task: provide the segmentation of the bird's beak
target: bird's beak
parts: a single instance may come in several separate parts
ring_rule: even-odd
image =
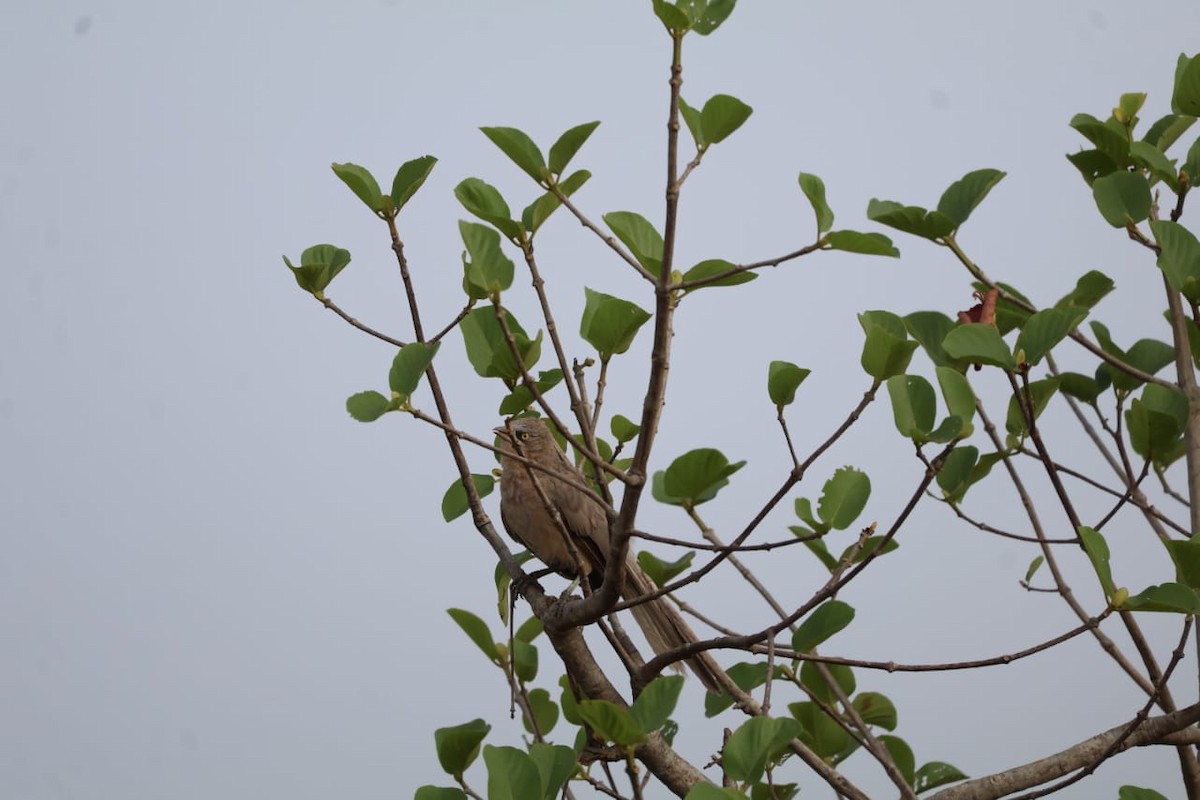
[[[494,433],[504,439],[511,441],[511,436],[508,430],[505,426],[499,426],[493,429]]]

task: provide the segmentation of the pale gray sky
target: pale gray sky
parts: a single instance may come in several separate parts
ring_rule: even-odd
[[[448,782],[434,759],[432,729],[485,716],[493,744],[519,740],[500,681],[442,610],[459,605],[494,620],[493,557],[465,518],[446,526],[436,503],[454,474],[440,434],[394,415],[370,426],[350,421],[342,404],[352,392],[386,386],[390,348],[349,328],[297,289],[279,257],[327,240],[352,250],[354,261],[328,293],[359,319],[408,339],[401,293],[382,227],[328,171],[333,160],[369,166],[387,187],[398,163],[429,152],[441,161],[401,221],[429,327],[440,327],[462,302],[454,185],[467,175],[488,179],[521,208],[533,196],[531,183],[476,130],[481,125],[517,125],[545,147],[567,127],[596,118],[603,123],[575,161],[595,174],[577,200],[591,215],[627,208],[660,221],[668,41],[646,2],[134,2],[10,3],[0,35],[0,241],[7,252],[0,332],[0,796],[13,799],[408,798],[419,784]],[[812,241],[812,216],[795,183],[801,169],[824,177],[839,227],[880,230],[864,219],[871,196],[932,206],[945,186],[973,168],[996,167],[1009,173],[964,230],[963,245],[992,273],[1051,303],[1088,269],[1105,270],[1121,288],[1098,313],[1125,342],[1146,334],[1161,303],[1153,263],[1099,219],[1085,185],[1062,155],[1080,144],[1066,122],[1080,110],[1104,117],[1122,91],[1148,90],[1147,121],[1167,111],[1176,55],[1197,50],[1200,8],[1193,0],[1014,3],[743,3],[716,36],[686,41],[684,96],[695,104],[724,91],[755,107],[747,126],[711,152],[685,189],[679,260],[767,258]],[[825,253],[771,272],[752,285],[695,295],[678,316],[677,362],[655,467],[698,445],[750,462],[704,517],[730,537],[781,481],[787,460],[764,387],[767,361],[782,357],[814,369],[790,417],[802,450],[821,442],[869,383],[857,365],[862,338],[853,314],[868,308],[959,310],[971,304],[967,278],[938,247],[896,235],[901,261]],[[1031,550],[954,527],[945,510],[930,506],[901,536],[902,546],[844,595],[859,616],[826,650],[850,656],[914,662],[979,658],[1027,647],[1075,624],[1060,602],[1018,588]],[[1143,700],[1088,638],[1008,668],[948,675],[858,675],[860,686],[891,695],[919,762],[943,759],[976,776],[1046,754],[1131,717]],[[813,497],[836,467],[849,462],[869,472],[876,488],[865,517],[888,523],[920,475],[883,399],[797,493]],[[561,326],[574,337],[584,284],[648,304],[642,284],[563,214],[539,243],[547,278],[562,295]],[[480,434],[496,424],[500,389],[469,374],[458,336],[438,356],[458,424]],[[1125,781],[1176,791],[1175,756],[1163,750],[1128,755],[1064,797],[1111,797]],[[1130,516],[1127,538],[1111,535],[1120,581],[1134,589],[1171,578],[1164,558]],[[809,596],[822,574],[808,554],[792,549],[755,563],[791,603]],[[738,624],[763,619],[763,609],[729,573],[688,598]],[[634,415],[645,341],[615,365],[608,409]],[[690,536],[679,511],[646,505],[644,526]],[[1013,497],[1002,491],[973,510],[1018,526]],[[860,754],[848,770],[869,792],[894,792]],[[1176,620],[1148,619],[1146,627],[1163,654],[1177,636]],[[1103,608],[1093,578],[1076,562],[1077,590],[1091,610]],[[519,278],[510,302],[530,329],[534,308]],[[785,536],[791,502],[769,519],[763,538]],[[703,762],[718,742],[688,737],[685,749]],[[1180,703],[1195,701],[1194,679],[1177,687]],[[558,675],[544,647],[542,685]],[[685,735],[701,723],[683,713]]]

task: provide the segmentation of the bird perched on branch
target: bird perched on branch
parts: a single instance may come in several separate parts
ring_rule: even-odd
[[[607,516],[599,501],[580,487],[588,484],[582,472],[568,459],[540,418],[517,418],[494,432],[509,440],[517,454],[546,470],[539,470],[512,456],[501,456],[501,518],[509,535],[555,572],[572,579],[588,580],[593,589],[600,585],[611,548]],[[660,654],[698,640],[675,606],[663,596],[630,608],[655,653]],[[631,550],[626,560],[622,597],[629,602],[655,590],[655,585],[638,565]],[[688,665],[706,687],[714,692],[722,689],[717,677],[722,668],[704,651],[688,659]],[[561,519],[561,528],[549,509],[555,509]]]

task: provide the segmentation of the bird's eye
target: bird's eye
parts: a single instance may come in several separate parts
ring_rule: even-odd
[[[518,432],[518,438],[523,441],[530,439],[530,434],[527,432]]]

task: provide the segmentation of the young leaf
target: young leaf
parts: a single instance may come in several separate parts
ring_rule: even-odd
[[[964,446],[960,445],[950,452],[942,464],[941,470],[936,474],[936,481],[946,499],[955,502],[960,501],[970,485],[970,479],[973,471],[978,461],[979,452],[976,447],[968,445]]]
[[[690,22],[686,14],[679,8],[665,0],[652,0],[653,11],[667,30],[673,34],[682,33],[689,28]]]
[[[555,175],[561,174],[571,160],[601,122],[593,121],[573,127],[562,134],[552,146],[549,152],[549,171]]]
[[[947,334],[942,344],[945,351],[950,357],[959,360],[996,366],[1012,371],[1017,367],[1011,352],[995,326],[981,323],[971,323],[957,326]]]
[[[470,510],[467,494],[460,479],[455,479],[444,494],[441,505],[442,514],[445,521],[450,522]],[[477,493],[481,497],[486,497],[494,490],[494,477],[489,474],[472,474],[471,477]]]
[[[967,779],[969,777],[951,764],[936,761],[923,764],[915,773],[913,784],[914,791],[919,794],[947,784]]]
[[[1058,377],[1052,377],[1029,383],[1027,401],[1030,406],[1035,420],[1039,417],[1050,400],[1058,389]],[[1023,435],[1028,432],[1028,421],[1025,410],[1015,395],[1010,397],[1007,411],[1006,426],[1008,433],[1015,435]]]
[[[709,448],[698,448],[690,451],[675,459],[666,470],[655,473],[652,490],[655,499],[668,504],[684,506],[695,506],[712,499],[728,482],[728,478],[744,466],[746,461],[730,463],[720,451]]]
[[[436,751],[440,765],[447,774],[457,777],[462,775],[470,766],[479,754],[480,745],[492,727],[480,718],[461,725],[437,729],[434,734]]]
[[[1157,262],[1173,289],[1182,293],[1194,302],[1200,299],[1200,242],[1192,232],[1178,223],[1164,220],[1156,220],[1150,222],[1150,227],[1157,243],[1161,249]]]
[[[1200,115],[1200,55],[1189,58],[1181,53],[1178,60],[1172,103],[1172,111],[1178,114],[1185,114],[1195,117]]]
[[[1106,598],[1111,598],[1116,590],[1112,577],[1110,565],[1110,552],[1107,544],[1103,536],[1092,528],[1085,526],[1080,526],[1078,530],[1079,537],[1096,573]]]
[[[499,655],[496,645],[486,624],[477,615],[462,609],[451,608],[446,611],[475,644],[495,663],[499,663]]]
[[[533,179],[540,184],[549,178],[549,172],[539,148],[528,135],[516,128],[502,127],[481,127],[480,130],[520,168]]]
[[[907,333],[902,319],[894,314],[884,311],[867,311],[858,316],[860,324],[866,334],[866,338],[860,362],[867,374],[879,380],[884,380],[904,372],[911,360],[912,355],[918,346],[917,342],[908,340]]]
[[[529,754],[537,767],[542,780],[542,800],[554,800],[559,794],[563,786],[576,770],[577,758],[573,749],[562,745],[553,745],[540,742],[535,742],[529,746]],[[548,692],[546,701],[553,707],[553,703],[548,700]],[[534,692],[543,692],[546,690],[534,690]]]
[[[940,211],[931,211],[915,206],[905,206],[897,202],[873,199],[868,203],[867,216],[871,220],[908,233],[932,240],[938,240],[952,233],[957,226],[954,220]]]
[[[311,246],[302,252],[300,267],[294,266],[285,255],[282,259],[292,272],[297,283],[302,289],[311,293],[319,299],[324,299],[324,290],[336,275],[349,264],[351,257],[349,251],[329,244]]]
[[[475,309],[466,315],[459,326],[462,333],[469,361],[481,377],[500,377],[511,385],[521,378],[521,372],[513,356],[497,318],[495,309],[488,307]],[[531,371],[540,356],[542,335],[540,331],[531,341],[512,313],[506,311],[506,320],[526,369]]]
[[[938,311],[922,311],[912,313],[902,319],[909,335],[920,344],[933,363],[939,367],[955,367],[958,363],[945,352],[942,343],[946,336],[958,324],[948,316]]]
[[[536,232],[544,223],[552,213],[558,209],[561,204],[559,197],[552,191],[548,191],[524,209],[522,216],[522,223],[531,234]],[[586,170],[578,170],[558,183],[558,188],[565,196],[570,197],[590,179],[591,173]]]
[[[331,166],[337,177],[343,181],[366,206],[378,214],[383,210],[382,192],[377,182],[370,172],[365,168],[352,163],[333,163]]]
[[[468,800],[467,795],[460,789],[456,787],[437,787],[430,785],[425,785],[418,788],[414,795],[414,800]]]
[[[502,417],[517,414],[526,409],[534,402],[534,394],[526,384],[522,383],[517,386],[501,401],[498,412]],[[553,369],[539,372],[536,382],[536,388],[543,396],[562,381],[563,374],[560,368]]]
[[[351,417],[360,422],[373,422],[389,410],[390,400],[378,392],[374,391],[364,391],[351,396],[346,402],[346,408]]]
[[[708,0],[707,4],[703,6],[703,10],[698,19],[693,20],[692,29],[698,34],[707,36],[717,29],[728,17],[733,10],[737,0]]]
[[[440,342],[431,344],[418,342],[412,342],[403,346],[394,358],[389,375],[389,383],[391,390],[403,400],[411,396],[415,391],[425,371],[430,365],[440,346]]]
[[[662,272],[663,239],[651,223],[642,216],[633,212],[619,211],[606,214],[602,218],[619,240],[626,245],[636,260],[652,275],[658,276]]]
[[[898,715],[895,707],[891,700],[880,692],[861,692],[854,697],[852,704],[866,724],[877,726],[890,731],[895,729],[898,723]]]
[[[719,93],[708,100],[701,111],[701,128],[705,142],[709,144],[719,143],[738,129],[752,113],[751,107],[734,97]]]
[[[694,560],[695,551],[689,551],[680,558],[672,562],[665,562],[648,551],[642,550],[637,555],[637,561],[639,565],[648,575],[657,587],[661,587],[690,567]]]
[[[1017,338],[1016,349],[1024,351],[1026,363],[1034,367],[1082,320],[1077,314],[1070,314],[1055,308],[1048,308],[1033,314],[1026,322]]]
[[[1149,587],[1136,595],[1129,597],[1121,607],[1130,610],[1193,614],[1200,613],[1200,600],[1194,590],[1180,583],[1171,582]]]
[[[911,785],[915,779],[915,757],[911,748],[904,739],[891,735],[886,734],[878,737],[880,742],[887,750],[900,773],[904,777],[905,781]]]
[[[795,719],[761,716],[748,719],[729,737],[722,752],[722,766],[729,777],[736,781],[755,782],[761,778],[768,763],[775,761],[782,753],[782,749],[790,740],[800,735],[801,725]]]
[[[938,212],[953,220],[956,228],[965,223],[973,211],[999,181],[1005,177],[1006,173],[995,169],[981,169],[968,174],[948,187],[939,200]]]
[[[831,718],[815,703],[806,701],[787,705],[789,710],[802,727],[799,738],[818,755],[825,759],[831,759],[847,750],[853,741],[843,727]]]
[[[512,219],[510,209],[500,193],[492,186],[477,178],[466,178],[455,187],[454,195],[468,212],[491,224],[510,240],[515,239],[520,232],[520,225]]]
[[[466,251],[464,258],[464,290],[471,299],[486,299],[509,288],[512,284],[514,273],[514,264],[501,250],[499,233],[493,229],[477,223],[460,220],[459,229]]]
[[[599,352],[601,359],[606,361],[613,356],[627,351],[641,326],[652,316],[635,304],[585,287],[586,301],[580,324],[580,335]]]
[[[792,649],[797,653],[808,653],[838,632],[848,626],[855,616],[855,610],[850,605],[838,600],[829,600],[818,607],[806,617],[793,634]]]
[[[943,366],[938,366],[935,371],[943,396],[946,401],[949,414],[958,417],[963,421],[964,427],[962,434],[964,438],[970,435],[972,427],[972,422],[976,409],[976,398],[969,382],[962,373],[955,369]]]
[[[1073,308],[1082,309],[1091,309],[1114,289],[1115,284],[1109,277],[1098,271],[1092,270],[1079,278],[1073,291],[1062,298],[1055,304],[1054,308],[1064,310]]]
[[[398,212],[411,198],[427,179],[437,161],[435,157],[427,155],[406,162],[398,169],[393,181],[391,195],[394,211]]]
[[[527,753],[514,747],[497,747],[489,745],[483,749],[483,756],[488,772],[487,797],[491,800],[528,800],[542,797],[542,783],[537,767]]]
[[[800,672],[800,678],[802,685],[809,689],[815,697],[828,703],[836,703],[836,695],[819,668],[817,662],[807,661],[802,666]],[[850,667],[838,664],[829,664],[824,667],[840,689],[847,695],[852,695],[856,687],[856,680]]]
[[[841,467],[834,474],[824,485],[818,505],[818,512],[823,522],[833,529],[842,530],[850,526],[860,515],[870,495],[870,479],[865,473],[851,467]]]
[[[697,264],[683,274],[682,281],[687,282],[706,279],[727,272],[735,267],[733,263],[720,259],[708,259]],[[722,286],[731,286],[750,282],[758,277],[757,273],[749,270],[729,274],[724,277],[686,290],[689,292],[704,288]]]
[[[559,717],[559,708],[550,697],[548,691],[543,688],[535,688],[528,691],[528,700],[536,726],[537,732],[544,736],[550,733],[556,725]],[[534,726],[528,718],[523,718],[524,727],[529,734],[534,734]],[[574,753],[570,748],[562,747],[571,757],[571,765],[575,764]],[[542,765],[538,762],[539,775],[545,781],[547,776],[543,771]],[[551,747],[545,744],[536,744],[533,747]],[[531,747],[530,755],[537,762]],[[553,793],[548,800],[553,800]]]
[[[777,360],[770,363],[768,374],[768,392],[771,400],[779,410],[793,402],[797,388],[806,378],[810,374],[810,370],[799,367],[791,362]]]
[[[1095,180],[1092,186],[1094,199],[1101,214],[1110,225],[1117,228],[1123,228],[1130,223],[1136,224],[1146,219],[1149,215],[1152,202],[1149,183],[1141,173],[1118,171]]]
[[[659,676],[644,688],[630,708],[630,714],[643,731],[652,732],[660,729],[674,711],[684,683],[684,677],[681,675]]]
[[[640,432],[640,426],[623,416],[618,414],[613,417],[610,423],[610,429],[617,442],[623,444],[633,440]]]
[[[891,398],[895,425],[901,435],[918,443],[925,442],[935,422],[937,410],[935,393],[929,383],[923,376],[915,375],[896,375],[887,380],[888,393]]]
[[[799,177],[799,184],[803,192],[810,202],[816,217],[818,234],[823,234],[831,228],[834,220],[834,214],[827,204],[825,194],[825,187],[823,181],[816,175],[800,172]]]
[[[578,703],[578,712],[585,722],[592,727],[599,736],[620,746],[633,746],[643,742],[649,732],[642,729],[628,710],[605,700],[583,700]]]
[[[687,104],[681,96],[679,99],[679,108],[680,114],[693,138],[697,150],[706,145],[703,134],[701,112]]]
[[[880,233],[866,233],[850,230],[831,231],[824,236],[824,240],[830,249],[853,253],[894,257],[899,257],[900,251],[893,244],[889,237]]]

